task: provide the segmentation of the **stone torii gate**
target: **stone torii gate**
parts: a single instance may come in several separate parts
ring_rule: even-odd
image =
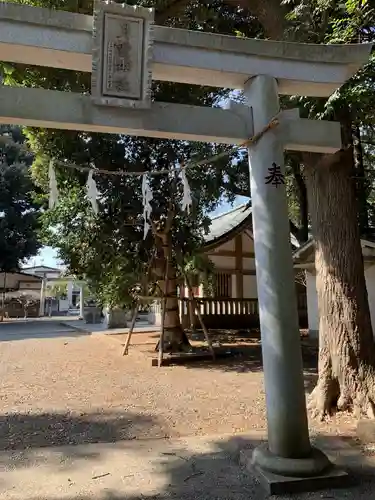
[[[341,147],[340,124],[300,119],[296,110],[280,112],[279,95],[329,96],[367,62],[372,45],[310,45],[247,39],[153,26],[153,10],[123,5],[97,2],[93,17],[65,12],[4,3],[0,4],[0,60],[77,71],[92,72],[92,95],[87,95],[30,88],[0,87],[0,122],[21,125],[233,144],[241,144],[277,117],[280,125],[271,129],[249,150],[255,250],[268,425],[268,443],[256,449],[253,455],[253,465],[271,493],[294,488],[298,481],[298,489],[320,487],[325,480],[342,479],[339,473],[330,471],[330,463],[323,453],[311,447],[308,430],[292,259],[289,236],[286,190],[283,183],[285,150],[333,153]],[[244,90],[248,105],[230,104],[228,110],[154,102],[149,99],[151,79]]]

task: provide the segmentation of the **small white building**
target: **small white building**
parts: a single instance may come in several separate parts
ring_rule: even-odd
[[[319,317],[317,297],[316,284],[315,255],[315,245],[313,239],[310,239],[294,253],[294,262],[295,268],[306,272],[306,288],[307,302],[308,324],[309,334],[317,338],[319,327]],[[371,321],[374,329],[375,325],[375,242],[363,239],[361,241],[364,264],[366,285],[368,294],[369,305],[371,317]]]
[[[60,278],[62,273],[61,269],[51,267],[42,265],[38,265],[40,266],[24,267],[22,270],[23,272],[34,275],[38,276],[44,279],[56,279]]]
[[[24,317],[24,310],[21,304],[20,299],[31,301],[31,303],[28,309],[28,316],[33,317],[37,316],[39,311],[38,302],[40,299],[42,280],[42,278],[38,276],[22,272],[16,272],[10,273],[0,272],[0,285],[1,303],[4,299],[4,312],[10,317]]]
[[[75,281],[73,277],[63,275],[63,271],[60,269],[42,265],[23,268],[23,271],[31,275],[38,276],[44,280],[44,294],[47,301],[45,308],[50,313],[66,313],[70,308],[75,308],[80,299],[80,286]],[[66,293],[58,299],[48,292],[52,290],[54,285],[59,285],[59,281],[64,287],[66,284]]]
[[[21,272],[14,272],[10,273],[0,272],[0,290],[3,294],[5,291],[7,298],[16,298],[20,295],[24,294],[36,299],[38,301],[40,297],[41,283],[42,279],[39,277],[29,273]]]

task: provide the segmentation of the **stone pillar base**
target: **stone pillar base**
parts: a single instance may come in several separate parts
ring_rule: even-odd
[[[335,488],[348,486],[349,477],[347,473],[334,467],[325,454],[318,449],[312,448],[312,452],[309,457],[300,459],[288,459],[271,454],[267,444],[262,444],[254,450],[242,450],[240,456],[240,463],[255,474],[262,485],[270,495],[279,495],[293,493]]]

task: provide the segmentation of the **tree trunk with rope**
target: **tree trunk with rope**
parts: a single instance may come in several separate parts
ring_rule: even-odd
[[[163,276],[163,280],[159,280],[160,289],[164,292],[166,290],[164,329],[164,339],[163,352],[186,352],[190,350],[191,346],[189,341],[182,327],[180,317],[177,290],[177,272],[175,262],[173,258],[172,251],[171,227],[174,215],[171,211],[163,228],[157,228],[158,224],[153,223],[153,231],[154,235],[159,241],[162,251],[163,259],[162,259],[164,269],[159,271],[160,276]],[[166,289],[164,284],[165,269],[168,261],[167,285]]]
[[[352,150],[348,149],[323,158],[317,163],[311,158],[305,162],[305,173],[309,196],[309,203],[316,248],[316,284],[320,319],[319,326],[319,376],[317,384],[310,397],[310,408],[323,418],[336,410],[353,409],[357,415],[363,414],[373,418],[375,414],[375,351],[365,279],[358,220],[358,214],[352,163]]]
[[[169,234],[164,234],[160,236],[162,243],[165,266],[168,260],[168,267],[166,291],[164,329],[164,343],[163,350],[166,352],[183,352],[189,350],[190,344],[188,339],[182,327],[180,319],[178,298],[177,293],[177,276],[176,267],[172,255],[172,242]],[[165,290],[165,283],[161,282],[160,286],[163,291]]]

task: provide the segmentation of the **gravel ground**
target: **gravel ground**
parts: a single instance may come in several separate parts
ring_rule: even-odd
[[[244,468],[239,467],[234,455],[236,437],[192,437],[175,440],[124,441],[111,444],[92,444],[0,453],[0,467],[2,458],[5,466],[0,479],[1,500],[160,500],[169,498],[177,500],[265,500],[268,496],[252,474]],[[356,485],[341,489],[271,498],[275,500],[319,500],[324,499],[347,500],[371,500],[374,490],[374,477],[363,475],[358,470]],[[253,440],[241,436],[242,444],[250,445]]]
[[[75,334],[56,325],[35,323],[24,326],[24,331],[14,330],[6,325],[0,325],[0,398],[1,404],[0,427],[0,450],[18,450],[40,446],[110,442],[128,439],[173,437],[232,433],[265,428],[265,413],[263,379],[259,361],[259,346],[254,348],[256,353],[246,361],[242,360],[213,364],[209,362],[182,366],[154,368],[138,347],[133,347],[128,357],[122,357],[120,342],[103,335],[91,336]],[[324,424],[312,422],[314,431],[324,434],[352,434],[355,422],[345,415]],[[310,366],[305,379],[310,386],[314,377]]]

